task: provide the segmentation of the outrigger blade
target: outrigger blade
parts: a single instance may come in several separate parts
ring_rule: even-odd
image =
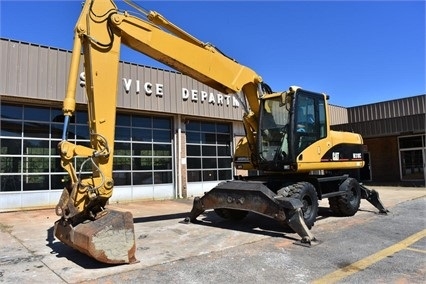
[[[379,193],[375,190],[373,189],[371,190],[365,187],[364,185],[360,184],[361,194],[362,198],[365,199],[378,209],[380,214],[386,214],[390,211],[389,210],[385,208],[382,202],[379,197]]]
[[[117,264],[132,263],[136,262],[135,253],[136,249],[135,240],[133,217],[130,212],[122,212],[114,210],[106,209],[99,214],[95,220],[88,220],[75,225],[62,218],[54,223],[55,237],[67,245],[101,262],[109,264]]]
[[[254,182],[248,183],[244,181],[235,180],[222,183],[218,185],[201,197],[194,198],[193,207],[187,218],[183,221],[184,223],[195,222],[197,217],[202,214],[205,210],[214,209],[224,209],[250,211],[276,220],[282,224],[286,224],[298,234],[301,238],[300,242],[307,245],[311,245],[311,242],[316,242],[316,239],[307,226],[303,218],[302,211],[303,203],[298,199],[278,196],[264,185],[262,182]]]

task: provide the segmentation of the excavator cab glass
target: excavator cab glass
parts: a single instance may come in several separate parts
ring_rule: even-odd
[[[290,118],[290,114],[288,104],[283,104],[281,96],[274,96],[272,97],[268,97],[261,99],[260,108],[260,127],[259,144],[261,163],[269,164],[271,162],[283,161],[287,159],[289,153],[288,142],[288,135]]]
[[[292,138],[293,152],[295,157],[312,144],[320,139],[325,138],[327,134],[326,119],[326,110],[325,97],[324,95],[310,92],[299,89],[296,93],[294,104],[293,129]]]
[[[297,157],[308,147],[315,142],[327,136],[326,117],[326,112],[325,95],[311,92],[299,89],[291,95],[287,94],[284,98],[278,94],[273,94],[267,95],[260,100],[260,125],[258,140],[260,160],[260,167],[264,170],[268,170],[273,171],[291,169],[291,165],[295,163]]]

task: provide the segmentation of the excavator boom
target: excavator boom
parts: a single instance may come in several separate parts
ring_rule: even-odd
[[[109,263],[131,263],[136,261],[133,218],[130,212],[119,212],[106,209],[107,203],[113,192],[114,182],[112,175],[112,164],[114,153],[114,138],[119,62],[121,45],[125,45],[173,68],[225,94],[243,93],[253,111],[258,112],[258,86],[263,80],[255,72],[223,54],[213,46],[202,42],[168,21],[158,13],[141,11],[145,13],[146,19],[131,16],[128,12],[120,12],[112,0],[86,0],[74,29],[74,41],[67,90],[63,105],[64,121],[63,137],[58,146],[61,157],[61,166],[67,171],[69,178],[55,211],[62,218],[55,223],[55,236],[61,241],[102,262]],[[77,145],[67,140],[68,127],[76,106],[76,89],[82,52],[84,59],[85,82],[88,110],[88,124],[90,131],[90,146]],[[86,157],[79,169],[74,169],[74,157]],[[92,175],[88,177],[81,174],[82,170],[92,169]],[[257,127],[251,122],[246,125],[250,128]],[[111,253],[112,242],[114,248]]]

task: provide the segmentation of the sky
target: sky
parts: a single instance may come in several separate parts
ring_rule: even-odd
[[[133,1],[145,9],[157,11],[170,21],[202,41],[211,43],[227,55],[255,71],[275,91],[286,91],[289,86],[296,85],[308,90],[328,94],[330,104],[349,107],[426,94],[425,53],[426,1],[421,0],[381,1],[203,1],[172,1],[158,0],[154,1]],[[80,13],[83,0],[58,0],[44,1],[0,0],[0,37],[68,50],[73,48],[73,30]],[[165,69],[171,69],[143,55],[123,47],[120,60]],[[132,11],[131,7],[121,1],[115,1],[120,9]]]

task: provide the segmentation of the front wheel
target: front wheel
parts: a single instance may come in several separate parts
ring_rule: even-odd
[[[302,208],[303,216],[305,223],[310,230],[313,227],[317,217],[318,211],[318,196],[315,187],[311,183],[307,182],[298,182],[300,183],[290,185],[285,187],[276,192],[284,197],[289,197],[298,199],[302,202],[303,206]]]
[[[347,178],[339,187],[339,191],[345,191],[348,193],[341,196],[329,198],[329,202],[330,208],[336,215],[341,216],[353,216],[358,210],[360,206],[361,196],[361,192],[359,184],[356,179],[352,178]]]

